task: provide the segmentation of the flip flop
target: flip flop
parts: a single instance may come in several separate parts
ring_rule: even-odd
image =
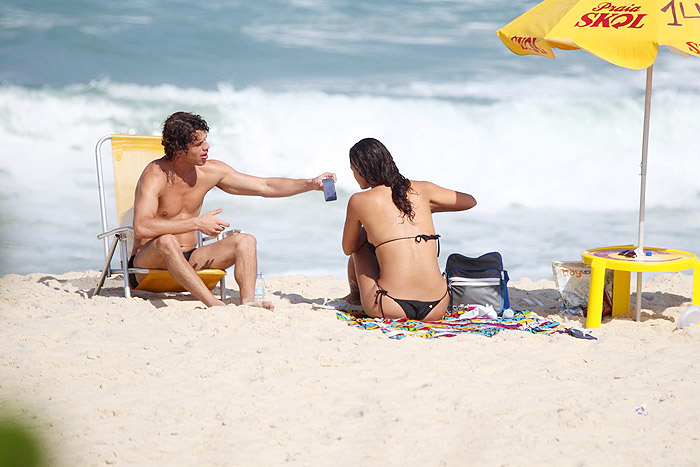
[[[597,338],[590,333],[592,332],[590,329],[572,328],[567,329],[567,333],[576,338],[592,340],[597,340]]]

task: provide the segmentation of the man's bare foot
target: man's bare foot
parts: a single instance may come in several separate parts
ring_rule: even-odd
[[[258,307],[266,309],[272,311],[274,310],[274,306],[271,301],[261,300],[263,301],[257,300],[251,300],[253,301],[242,302],[241,305],[244,305]]]

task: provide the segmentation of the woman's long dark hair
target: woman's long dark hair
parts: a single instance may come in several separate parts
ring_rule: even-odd
[[[412,204],[408,198],[408,193],[411,188],[410,181],[400,173],[389,151],[381,142],[373,138],[365,138],[356,143],[349,151],[350,163],[371,187],[382,185],[392,188],[392,200],[403,216],[407,216],[409,221],[413,221],[415,214]]]

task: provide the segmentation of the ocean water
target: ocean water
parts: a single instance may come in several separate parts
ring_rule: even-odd
[[[204,209],[224,208],[223,218],[258,237],[260,270],[266,274],[344,275],[346,260],[339,246],[347,198],[358,189],[349,169],[348,150],[358,139],[373,136],[387,144],[403,174],[473,194],[479,203],[473,210],[434,216],[442,241],[441,265],[452,251],[471,256],[499,250],[512,277],[551,278],[552,260],[579,260],[581,251],[591,247],[636,243],[637,235],[645,72],[619,68],[581,51],[555,51],[557,59],[514,56],[498,39],[495,31],[537,3],[530,1],[335,1],[305,0],[188,2],[147,0],[63,2],[5,0],[0,11],[0,273],[58,273],[101,268],[103,262],[94,156],[96,140],[108,133],[158,134],[165,116],[183,109],[201,114],[210,123],[210,154],[243,172],[265,176],[313,177],[327,170],[338,173],[338,201],[326,203],[320,191],[283,199],[236,197],[213,191],[205,201]],[[700,254],[700,94],[700,60],[679,58],[662,48],[655,66],[648,164],[645,245],[681,249]]]

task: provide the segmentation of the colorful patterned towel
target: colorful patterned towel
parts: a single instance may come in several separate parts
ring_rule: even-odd
[[[368,317],[361,311],[346,311],[336,310],[337,318],[346,321],[348,325],[368,330],[379,329],[391,339],[401,339],[409,335],[427,338],[452,337],[462,333],[475,333],[490,337],[496,334],[503,329],[518,330],[541,334],[569,333],[568,329],[558,322],[542,318],[530,311],[517,311],[512,319],[498,318],[494,319],[486,318],[463,318],[462,316],[467,310],[447,312],[442,320],[435,322],[424,322],[405,318],[397,319],[385,319]]]

